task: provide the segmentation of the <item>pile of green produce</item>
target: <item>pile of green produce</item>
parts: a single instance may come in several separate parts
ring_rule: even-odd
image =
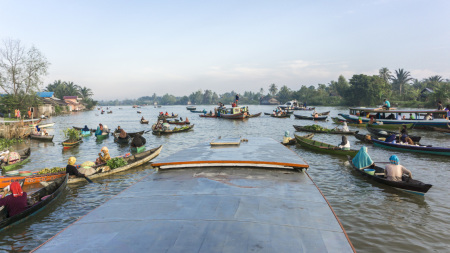
[[[111,167],[109,168],[112,169],[113,169],[127,165],[127,163],[124,159],[120,157],[115,157],[117,158],[113,158],[107,161],[107,166]]]
[[[331,130],[326,128],[325,128],[321,126],[314,124],[312,125],[304,126],[304,128],[308,130],[319,131],[325,131],[327,132]]]
[[[54,167],[50,169],[49,168],[45,168],[39,171],[38,174],[44,174],[55,173],[64,172],[66,169],[63,167]]]

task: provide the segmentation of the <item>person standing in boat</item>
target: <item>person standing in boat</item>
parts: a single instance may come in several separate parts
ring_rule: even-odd
[[[76,162],[76,158],[74,157],[70,157],[68,161],[68,165],[66,167],[66,173],[70,175],[68,176],[85,177],[85,175],[79,172],[77,168],[74,166]]]
[[[239,94],[236,94],[236,98],[235,101],[237,107],[239,100]]]
[[[22,191],[22,189],[19,183],[17,182],[12,182],[11,184],[3,189],[3,192],[0,201],[0,206],[5,206],[7,211],[8,211],[8,216],[11,217],[24,211],[28,208],[27,201],[27,193]],[[7,196],[5,195],[9,192],[13,193]]]
[[[386,99],[384,99],[383,108],[384,109],[389,110],[391,106],[389,101]]]
[[[411,171],[410,171],[403,166],[399,164],[399,159],[396,155],[392,155],[389,159],[390,164],[385,165],[384,177],[388,180],[393,181],[402,181],[402,177],[404,173],[408,175],[410,179],[412,179],[412,175]]]

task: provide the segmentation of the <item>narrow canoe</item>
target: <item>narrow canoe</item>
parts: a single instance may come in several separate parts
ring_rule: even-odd
[[[54,135],[40,135],[30,134],[30,138],[33,139],[41,141],[52,141],[54,137]]]
[[[159,114],[158,119],[162,119],[166,118],[164,119],[171,118],[178,118],[178,114],[174,114],[173,116],[171,115],[165,116],[167,115],[160,115]]]
[[[448,133],[450,133],[450,128],[441,128],[429,126],[428,125],[425,129],[433,131]]]
[[[358,134],[353,135],[355,136],[355,138],[361,141],[366,143],[373,144],[372,137],[370,135]],[[367,138],[367,136],[370,136],[370,139]]]
[[[437,155],[450,156],[450,148],[440,147],[434,147],[430,145],[411,145],[395,143],[390,143],[374,139],[373,138],[373,143],[375,146],[382,147],[384,148],[397,150],[411,152],[416,152],[430,154]]]
[[[3,173],[9,171],[17,169],[20,166],[28,162],[31,154],[31,152],[30,148],[25,149],[25,150],[18,152],[21,157],[19,161],[13,164],[10,164],[5,166],[1,166],[2,171]]]
[[[128,164],[124,166],[117,168],[111,170],[106,172],[96,173],[89,176],[90,180],[95,179],[114,174],[120,172],[128,170],[144,164],[150,161],[159,155],[161,151],[163,146],[162,145],[158,147],[146,151],[123,158],[127,161]],[[87,181],[83,178],[71,177],[68,182],[69,184],[74,183],[82,182]]]
[[[0,230],[6,229],[18,223],[23,221],[32,216],[47,206],[52,202],[59,197],[66,187],[68,180],[68,175],[55,180],[27,197],[29,208],[22,212],[11,217],[7,218],[7,212],[5,208],[0,212]]]
[[[140,120],[140,123],[143,124],[149,124],[149,121],[147,120]]]
[[[171,124],[180,125],[188,125],[190,124],[189,120],[188,122],[184,121],[181,121],[177,120],[173,121],[167,120],[167,123]]]
[[[82,141],[81,137],[80,139],[74,142],[72,141],[66,140],[62,142],[62,144],[64,148],[65,149],[66,149],[79,145]]]
[[[348,135],[353,135],[359,132],[360,131],[352,131],[346,132],[338,130],[330,129],[327,131],[315,130],[309,129],[304,126],[293,125],[297,132],[298,131],[303,131],[317,133],[337,134]]]
[[[308,120],[323,120],[323,121],[327,119],[328,116],[320,116],[316,118],[311,116],[303,116],[294,114],[295,118],[299,119]]]
[[[3,188],[9,185],[10,183],[22,180],[24,180],[24,185],[35,184],[37,183],[51,181],[65,176],[66,172],[59,173],[39,174],[36,173],[38,172],[33,172],[33,174],[29,176],[0,176],[0,188]]]
[[[296,139],[294,138],[290,138],[289,142],[287,143],[280,142],[282,143],[280,144],[286,145],[284,146],[292,145],[296,144]],[[314,133],[311,133],[309,134],[301,137],[308,139],[312,139],[314,137]]]
[[[73,128],[77,130],[82,131],[83,127],[77,127],[73,126]],[[91,132],[96,132],[96,129],[90,129]]]
[[[142,111],[137,111],[138,114],[142,113],[140,112]],[[102,114],[103,114],[103,113],[102,112]]]
[[[109,133],[103,133],[100,135],[95,135],[97,140],[103,140],[109,137]]]
[[[190,111],[192,110],[196,110],[196,107],[194,106],[187,106],[186,109]]]
[[[144,144],[143,146],[139,147],[131,147],[131,152],[136,153],[141,153],[146,150],[144,149],[146,148]]]
[[[401,128],[402,128],[403,125],[406,125],[407,127],[407,129],[409,129],[413,127],[413,123],[409,123],[411,124],[384,124],[380,125],[376,124],[367,124],[369,127],[379,129],[386,129],[397,130]]]
[[[331,117],[332,121],[336,124],[342,124],[347,121],[345,120],[340,119],[337,117]],[[363,123],[361,124],[357,123],[353,123],[347,122],[348,127],[349,126],[362,127],[366,127],[367,124]]]
[[[237,113],[235,114],[220,114],[220,117],[226,119],[235,119],[239,120],[240,119],[244,119],[246,118],[246,114],[242,113]]]
[[[217,118],[217,116],[215,115],[211,115],[205,114],[207,115],[203,114],[200,114],[199,117],[210,118]]]
[[[142,136],[144,133],[144,129],[143,131],[135,132],[130,132],[126,134],[128,135],[132,138],[135,138],[133,137],[137,134],[140,134]],[[114,131],[112,134],[114,137],[114,134],[120,133],[118,131]]]
[[[409,177],[405,177],[406,181],[391,181],[384,178],[384,173],[385,169],[377,166],[372,167],[370,168],[375,169],[375,174],[371,175],[361,170],[354,166],[350,157],[349,156],[349,161],[353,169],[366,178],[370,179],[376,182],[386,185],[408,192],[420,195],[424,195],[432,186],[431,184],[426,184],[418,180],[409,179]]]
[[[190,110],[191,112],[196,113],[204,113],[204,111],[192,110]]]
[[[272,117],[279,118],[290,118],[291,115],[289,114],[275,115],[271,114],[270,116]]]
[[[326,111],[328,112],[318,113],[318,116],[326,116],[330,114],[330,111]]]
[[[153,129],[152,134],[157,135],[164,135],[176,133],[182,132],[186,132],[191,130],[196,125],[194,124],[189,126],[188,126],[182,129],[180,128],[176,130],[154,130]]]
[[[367,126],[366,129],[372,134],[378,137],[382,137],[386,138],[393,134],[394,134],[397,136],[397,140],[400,135],[401,134],[397,132],[387,131],[385,130],[372,128],[371,126]],[[420,142],[421,138],[421,136],[417,136],[407,135],[416,143]]]
[[[249,114],[248,113],[247,118],[253,118],[258,117],[263,113],[259,112],[261,113],[253,114]]]
[[[352,157],[354,157],[358,152],[358,150],[349,150],[333,149],[338,147],[325,143],[309,139],[303,138],[302,136],[294,135],[296,139],[297,143],[306,148],[321,152],[330,154],[347,156],[348,155]]]

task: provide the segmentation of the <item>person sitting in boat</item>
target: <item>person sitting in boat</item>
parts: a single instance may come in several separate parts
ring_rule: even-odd
[[[214,115],[213,114],[212,110],[210,110],[209,115],[210,116]]]
[[[432,114],[430,113],[429,112],[425,118],[425,120],[433,120]]]
[[[202,109],[204,110],[202,111],[205,116],[207,113],[206,109]]]
[[[161,111],[159,115],[162,116],[165,114],[162,112]]]
[[[387,117],[385,118],[387,119],[395,119],[394,113],[393,115],[392,113]]]
[[[40,130],[41,130],[37,124],[36,127],[35,126],[33,134],[38,135],[40,134]]]
[[[77,168],[74,166],[76,161],[76,158],[74,157],[70,157],[68,160],[68,165],[66,167],[66,173],[70,175],[68,176],[85,177],[85,175],[79,172]]]
[[[410,120],[414,120],[415,118],[413,114],[411,113],[410,112],[409,118]]]
[[[404,173],[408,175],[410,179],[412,179],[412,175],[411,171],[410,171],[403,166],[399,164],[399,159],[396,155],[392,155],[389,159],[390,164],[385,165],[384,177],[388,180],[393,181],[402,181],[402,177]]]
[[[383,107],[382,108],[386,110],[389,110],[391,106],[390,107],[390,102],[386,99],[384,99]]]
[[[48,132],[44,129],[42,131],[42,136],[48,136]]]
[[[99,126],[101,131],[103,131],[104,126],[100,123]]]
[[[144,139],[146,138],[142,137],[139,133],[136,133],[132,141],[131,142],[130,146],[133,147],[137,148],[142,146],[144,145],[146,140]]]
[[[189,123],[189,121],[187,117],[186,118],[185,122],[188,123]]]
[[[90,134],[90,130],[87,126],[86,124],[85,127],[81,130],[83,135]]]
[[[358,124],[362,124],[363,122],[361,116],[359,116],[358,119]]]
[[[342,142],[338,145],[337,149],[346,150],[350,150],[350,143],[345,135],[343,136],[342,137]]]
[[[98,126],[96,130],[95,135],[102,135],[102,129],[101,131],[100,126]]]
[[[450,105],[447,105],[445,109],[445,110],[447,113],[447,120],[449,120],[450,118]]]
[[[347,125],[347,123],[345,120],[343,123],[342,131],[345,132],[349,132],[350,131]]]
[[[372,124],[376,123],[375,122],[374,117],[372,116],[369,121],[369,125]]]
[[[403,125],[401,130],[400,132],[401,136],[400,138],[401,142],[411,144],[409,145],[414,145],[414,143],[412,139],[408,136],[407,127],[406,125]]]
[[[183,119],[184,118],[180,117],[180,121],[183,121]]]
[[[122,139],[126,139],[128,136],[126,132],[125,133],[124,129],[120,129],[120,132],[118,138]]]
[[[145,121],[144,117],[142,115],[141,121]]]
[[[166,110],[165,116],[169,116],[168,112]]]
[[[173,112],[172,113],[173,118],[175,116]]]
[[[105,146],[103,147],[102,148],[100,153],[98,153],[98,155],[99,157],[97,158],[95,163],[98,165],[99,164],[104,164],[109,160],[111,159],[108,148]],[[102,154],[103,151],[103,156]]]
[[[361,170],[366,169],[364,168],[374,167],[375,165],[367,151],[367,147],[363,146],[352,160],[353,165],[357,168]]]
[[[236,107],[236,103],[234,102],[232,103],[231,104],[233,108]]]
[[[320,115],[316,112],[314,115],[314,118],[318,118],[319,116]]]
[[[396,136],[397,135],[393,134],[391,135],[385,139],[385,142],[392,143],[394,143],[395,145],[396,141]]]
[[[24,211],[28,208],[27,199],[27,193],[23,191],[19,183],[20,182],[12,182],[11,184],[3,189],[3,192],[0,201],[0,206],[5,206],[8,213],[8,217],[11,217]],[[7,196],[5,195],[9,192],[13,193]]]
[[[396,119],[398,120],[402,120],[402,116],[401,113],[398,113]]]

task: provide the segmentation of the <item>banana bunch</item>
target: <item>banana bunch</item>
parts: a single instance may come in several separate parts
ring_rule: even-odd
[[[65,168],[58,167],[54,167],[50,169],[49,168],[45,168],[39,171],[38,174],[44,174],[57,173],[65,171]]]

